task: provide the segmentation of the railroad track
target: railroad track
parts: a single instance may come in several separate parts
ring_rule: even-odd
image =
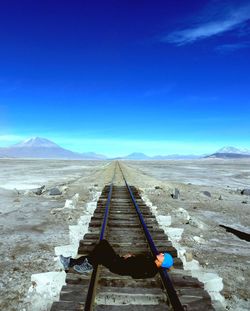
[[[97,203],[97,207],[90,222],[88,232],[79,243],[78,255],[87,255],[99,240],[104,238],[108,240],[118,254],[135,253],[133,254],[146,253],[169,252],[174,258],[175,271],[168,273],[162,269],[154,278],[142,279],[134,279],[129,276],[122,276],[111,273],[108,269],[102,266],[96,267],[91,274],[86,275],[77,273],[71,268],[67,274],[66,285],[62,287],[59,301],[52,304],[51,311],[92,310],[114,311],[118,310],[131,311],[154,311],[173,310],[177,311],[186,310],[201,311],[214,310],[210,297],[204,289],[203,284],[193,277],[186,275],[183,269],[181,260],[177,257],[177,252],[163,231],[159,227],[155,217],[143,201],[137,189],[127,184],[119,163],[117,163],[113,179],[110,185],[105,186]],[[124,180],[124,185],[116,185],[116,180],[121,180],[121,175]]]

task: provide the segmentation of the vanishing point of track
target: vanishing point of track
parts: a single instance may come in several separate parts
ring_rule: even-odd
[[[151,252],[154,256],[159,252],[170,252],[174,258],[174,264],[175,270],[168,273],[163,268],[154,278],[144,279],[134,279],[129,276],[122,276],[114,274],[102,266],[97,266],[90,275],[78,274],[72,268],[67,274],[66,285],[62,287],[59,301],[52,304],[51,311],[91,310],[116,311],[141,311],[186,310],[201,311],[214,310],[210,297],[204,289],[204,285],[195,278],[185,275],[181,261],[177,256],[177,252],[162,229],[159,228],[156,218],[140,197],[138,189],[128,185],[119,162],[117,163],[112,181],[109,185],[105,186],[97,203],[97,207],[90,221],[88,232],[79,243],[78,254],[85,255],[90,252],[98,241],[104,238],[108,240],[118,254],[135,253],[133,254]],[[124,186],[116,185],[116,179],[124,179]]]

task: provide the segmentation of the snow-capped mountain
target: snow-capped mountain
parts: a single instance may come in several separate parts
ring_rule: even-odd
[[[226,153],[241,154],[245,154],[250,155],[250,150],[246,149],[247,148],[242,149],[244,148],[236,148],[231,146],[227,146],[222,148],[215,152],[218,153]]]
[[[38,137],[33,137],[16,144],[12,146],[17,148],[28,147],[35,147],[52,148],[60,148],[60,146],[49,140],[44,138]]]
[[[26,140],[14,145],[7,148],[0,148],[0,154],[4,154],[5,157],[18,158],[33,158],[56,159],[68,159],[72,160],[91,159],[104,159],[107,157],[93,153],[82,153],[73,152],[69,150],[63,148],[51,141],[47,139],[39,137],[35,137]]]
[[[243,148],[245,149],[236,148],[231,146],[227,146],[218,150],[214,153],[208,156],[205,157],[210,158],[249,158],[250,156],[250,150]]]

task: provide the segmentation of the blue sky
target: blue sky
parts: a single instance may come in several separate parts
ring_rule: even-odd
[[[149,155],[178,153],[183,154],[200,154],[212,152],[226,145],[250,148],[250,60],[250,1],[217,0],[207,1],[166,0],[158,1],[127,0],[85,1],[10,0],[0,2],[0,146],[7,146],[33,136],[41,136],[52,140],[63,147],[82,152],[92,151],[113,156],[124,155],[134,151],[143,152]]]

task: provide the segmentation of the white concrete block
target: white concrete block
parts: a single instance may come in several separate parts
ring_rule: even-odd
[[[65,201],[64,209],[65,208],[74,209],[75,207],[72,200],[68,199]]]
[[[98,203],[94,202],[90,202],[86,204],[86,211],[91,214],[93,214],[93,213],[96,208],[96,204]]]
[[[223,279],[220,277],[215,273],[208,273],[201,270],[200,271],[196,270],[195,270],[193,271],[192,272],[192,276],[197,277],[200,281],[204,283],[204,287],[209,293],[212,299],[217,300],[221,302],[224,302],[224,298],[220,293],[220,292],[223,288]]]
[[[65,282],[66,274],[63,270],[60,272],[50,272],[38,274],[33,274],[31,277],[32,286],[29,288],[27,297],[32,307],[31,311],[40,311],[49,310],[51,305],[54,301],[59,299],[60,290],[62,286],[66,284]]]
[[[57,256],[62,255],[66,257],[73,256],[71,257],[75,257],[77,255],[78,247],[73,246],[72,244],[70,244],[66,245],[58,246],[54,248],[55,254]]]
[[[158,222],[160,226],[170,226],[171,224],[171,216],[157,215],[157,217],[156,217]]]
[[[36,274],[31,275],[31,282],[36,285],[30,288],[31,292],[34,288],[37,293],[46,293],[53,296],[59,292],[62,286],[66,284],[65,281],[66,273],[63,271],[58,272],[52,271],[53,272],[48,272],[44,273]]]
[[[77,192],[72,198],[73,205],[76,207],[79,200],[79,195]]]
[[[184,269],[187,270],[196,270],[196,271],[201,269],[201,268],[198,261],[193,259],[194,260],[188,261],[185,260],[185,263],[183,259]]]
[[[165,233],[169,236],[170,240],[175,241],[179,241],[181,239],[184,229],[182,228],[175,228],[165,227],[164,230]]]

